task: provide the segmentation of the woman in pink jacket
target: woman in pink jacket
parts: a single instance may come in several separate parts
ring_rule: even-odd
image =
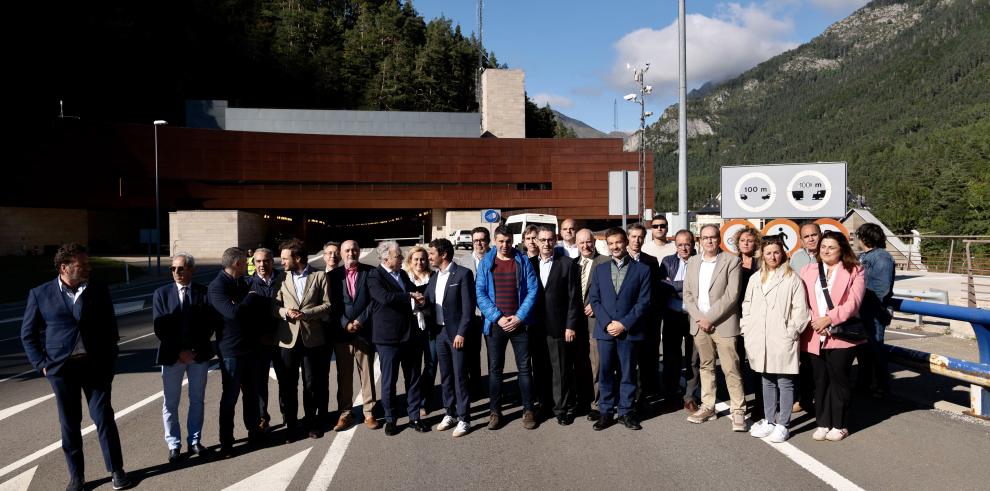
[[[866,341],[850,341],[833,336],[833,327],[857,317],[865,292],[864,273],[847,238],[841,233],[830,231],[822,235],[819,253],[820,263],[807,264],[801,271],[800,276],[805,285],[810,314],[809,328],[804,331],[801,342],[802,350],[809,353],[815,381],[815,410],[818,429],[812,434],[815,440],[840,441],[848,435],[848,424],[851,393],[851,366],[856,353],[851,348]],[[820,280],[820,267],[824,271],[828,293],[833,307],[829,308],[825,292]]]

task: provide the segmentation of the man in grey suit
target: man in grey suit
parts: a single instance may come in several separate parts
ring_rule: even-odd
[[[715,370],[716,355],[720,361],[730,397],[731,407],[732,430],[739,432],[746,431],[745,413],[745,399],[736,344],[739,333],[740,260],[736,255],[720,253],[720,231],[717,225],[709,224],[702,227],[700,232],[702,253],[691,258],[688,262],[683,291],[683,306],[690,316],[690,331],[699,354],[702,394],[702,407],[687,419],[693,423],[702,423],[716,417],[715,408],[716,379]]]
[[[468,371],[468,385],[472,400],[478,399],[483,388],[481,380],[481,345],[484,320],[479,309],[476,308],[473,315],[464,348],[465,364]],[[472,230],[472,254],[458,261],[460,265],[471,270],[473,278],[477,276],[477,266],[490,249],[491,237],[489,230],[484,227],[477,227]]]
[[[576,232],[576,242],[579,252],[578,262],[582,309],[587,322],[587,330],[578,330],[578,339],[574,342],[580,349],[575,355],[575,383],[577,387],[578,408],[582,410],[591,406],[587,416],[589,421],[596,421],[601,417],[598,409],[599,389],[598,381],[599,361],[596,339],[591,335],[597,323],[590,305],[589,293],[592,274],[592,270],[600,264],[608,262],[610,256],[598,254],[595,245],[595,239],[591,230],[586,228]]]

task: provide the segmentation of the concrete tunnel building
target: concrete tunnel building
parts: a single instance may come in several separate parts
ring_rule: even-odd
[[[506,215],[528,210],[589,221],[617,219],[608,215],[608,171],[638,169],[638,153],[624,151],[622,139],[524,139],[523,72],[508,70],[487,70],[484,76],[482,114],[274,110],[224,107],[224,103],[210,103],[188,120],[191,127],[158,126],[158,170],[162,212],[163,252],[184,250],[209,261],[232,244],[248,248],[293,236],[304,238],[311,247],[326,241],[356,238],[368,244],[376,238],[426,236],[427,240],[447,234],[448,230],[476,225],[481,208],[499,208]],[[54,128],[47,148],[34,157],[50,169],[87,169],[71,192],[54,200],[17,189],[3,201],[18,207],[2,209],[10,222],[40,210],[22,207],[44,206],[47,214],[74,213],[76,224],[81,207],[87,214],[86,241],[99,244],[134,243],[140,228],[154,228],[154,128],[150,125],[96,125],[75,122]],[[33,246],[12,236],[2,246],[8,254]],[[647,166],[646,196],[653,196],[652,164]],[[487,137],[464,137],[472,131]]]

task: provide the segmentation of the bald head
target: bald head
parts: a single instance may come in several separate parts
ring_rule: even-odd
[[[576,225],[573,219],[568,218],[562,221],[560,230],[561,234],[561,237],[565,243],[569,244],[573,244],[575,240]]]
[[[595,252],[595,242],[593,234],[590,229],[585,228],[580,230],[576,233],[576,244],[582,257],[590,258],[594,256]]]
[[[344,266],[349,269],[356,267],[357,264],[360,258],[360,246],[355,240],[346,240],[341,244],[340,251]]]

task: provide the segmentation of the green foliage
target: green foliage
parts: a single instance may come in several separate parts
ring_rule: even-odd
[[[543,107],[539,107],[526,95],[525,112],[526,138],[577,138],[576,133],[570,128],[564,125],[557,117],[548,104]]]
[[[905,233],[914,228],[924,233],[990,234],[990,7],[985,1],[887,0],[867,6],[902,4],[922,15],[918,21],[886,38],[877,33],[885,26],[862,24],[853,36],[823,35],[800,47],[772,59],[689,100],[689,117],[709,121],[716,133],[689,139],[689,200],[694,206],[718,191],[720,166],[792,162],[847,161],[850,192],[865,196],[870,207],[894,232]],[[656,203],[658,209],[672,209],[676,204],[677,138],[657,138],[657,128],[651,128],[657,183]],[[800,57],[839,61],[834,66],[815,70],[786,69],[787,64]],[[866,40],[875,43],[863,49]]]

